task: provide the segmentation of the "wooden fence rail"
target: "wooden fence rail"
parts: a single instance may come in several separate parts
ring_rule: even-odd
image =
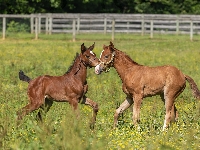
[[[106,34],[111,32],[111,39],[114,40],[114,33],[139,33],[142,35],[149,34],[152,39],[154,33],[165,34],[190,34],[190,40],[194,39],[193,38],[193,34],[200,34],[200,15],[171,15],[149,14],[75,14],[71,13],[53,14],[50,13],[46,14],[41,14],[19,15],[14,15],[0,14],[0,24],[2,20],[2,35],[4,40],[6,36],[6,27],[9,22],[5,21],[8,19],[10,20],[20,18],[24,19],[25,18],[30,20],[30,33],[35,33],[35,39],[37,39],[40,33],[52,34],[57,33],[72,33],[72,40],[75,41],[76,34],[81,33],[97,33],[97,32]]]

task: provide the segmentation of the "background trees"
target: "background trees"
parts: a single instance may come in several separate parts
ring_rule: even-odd
[[[19,14],[42,13],[141,13],[162,14],[200,14],[200,4],[198,0],[105,0],[51,0],[0,0],[0,14]]]

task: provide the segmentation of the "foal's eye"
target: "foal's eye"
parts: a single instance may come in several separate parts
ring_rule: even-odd
[[[108,59],[109,56],[107,55],[106,54],[105,59]]]
[[[86,54],[86,58],[90,59],[89,58],[91,57],[87,55]]]

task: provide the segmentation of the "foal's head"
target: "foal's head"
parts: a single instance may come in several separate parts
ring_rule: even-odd
[[[112,68],[115,54],[115,50],[114,46],[112,42],[111,41],[109,46],[105,46],[104,44],[103,48],[103,52],[102,50],[100,57],[100,62],[95,68],[95,73],[97,74],[101,74],[101,72],[106,71],[104,72],[108,72],[111,66]]]
[[[87,67],[87,66],[92,67],[94,67],[98,65],[100,61],[99,60],[96,56],[96,54],[91,51],[95,48],[94,47],[95,43],[91,46],[88,48],[87,49],[84,45],[84,42],[81,46],[81,50],[80,59],[83,64]]]

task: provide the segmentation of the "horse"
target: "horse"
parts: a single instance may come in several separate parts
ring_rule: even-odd
[[[29,113],[40,108],[46,112],[48,112],[54,101],[59,102],[68,102],[72,107],[72,109],[76,111],[78,107],[78,103],[89,105],[93,110],[93,117],[90,126],[92,129],[95,123],[98,110],[98,104],[84,95],[88,92],[88,87],[86,79],[87,75],[87,67],[94,67],[99,64],[99,60],[96,56],[96,54],[92,51],[94,47],[95,43],[88,48],[84,47],[84,42],[81,46],[81,53],[76,55],[73,63],[65,74],[61,76],[54,76],[46,75],[40,76],[34,79],[32,79],[26,75],[25,75],[23,71],[19,70],[19,79],[23,81],[28,82],[28,88],[27,93],[29,100],[29,104],[28,104],[17,112],[18,120],[22,120],[23,117]],[[37,115],[38,119],[42,121],[41,111],[39,111]]]
[[[116,127],[118,120],[120,114],[122,113],[133,104],[133,114],[132,118],[134,126],[137,126],[140,120],[140,107],[144,97],[150,97],[155,95],[159,95],[164,103],[166,112],[164,121],[163,130],[167,129],[172,122],[175,122],[178,118],[178,113],[174,103],[176,98],[183,92],[186,86],[186,80],[188,81],[192,90],[194,98],[200,99],[200,92],[194,80],[190,76],[183,74],[180,70],[173,66],[168,65],[162,66],[151,67],[139,64],[133,60],[125,53],[115,48],[113,43],[111,41],[109,46],[103,46],[103,50],[100,56],[100,62],[95,68],[95,74],[101,74],[101,72],[108,72],[111,66],[115,68],[122,82],[122,91],[126,94],[126,98],[124,101],[115,112],[114,117],[114,128]]]

